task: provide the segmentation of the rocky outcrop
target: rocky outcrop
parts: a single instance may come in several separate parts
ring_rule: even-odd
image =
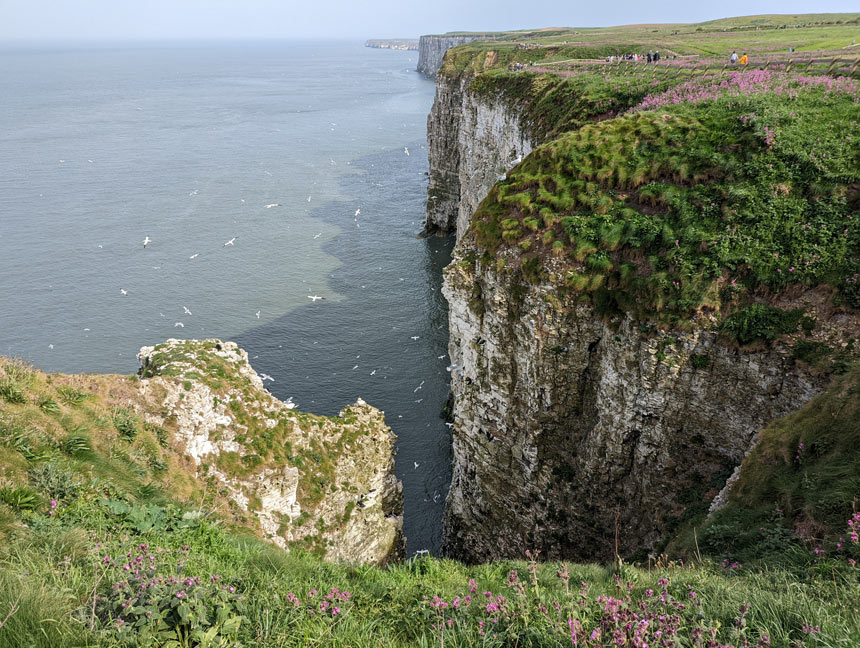
[[[660,542],[691,503],[712,499],[752,445],[756,432],[768,422],[798,408],[822,389],[827,380],[799,366],[791,357],[790,343],[744,352],[726,345],[711,330],[661,331],[621,315],[609,319],[549,285],[522,284],[509,273],[481,264],[468,235],[456,247],[455,259],[445,272],[444,293],[448,300],[454,407],[454,464],[444,523],[444,545],[448,554],[473,562],[520,555],[528,548],[541,550],[546,558],[611,558],[616,551],[625,556]]]
[[[477,40],[487,40],[487,36],[476,34],[471,35],[425,35],[420,37],[418,45],[419,57],[417,68],[418,72],[430,78],[434,78],[442,64],[445,52],[452,47]]]
[[[441,76],[437,79],[435,100],[428,118],[428,151],[430,170],[425,231],[429,233],[457,231],[459,237],[465,232],[474,211],[498,179],[514,166],[532,150],[534,142],[521,120],[520,115],[499,97],[482,96],[470,90],[471,79],[467,74],[456,77]]]
[[[142,365],[139,391],[150,407],[144,407],[147,422],[170,431],[176,450],[189,458],[197,477],[212,481],[239,512],[254,517],[263,536],[282,547],[301,546],[329,559],[379,564],[403,554],[401,484],[394,474],[394,435],[385,424],[383,413],[359,399],[333,419],[299,412],[291,402],[281,402],[266,391],[261,379],[249,364],[247,354],[234,343],[215,340],[169,340],[162,344],[142,348],[138,357]]]

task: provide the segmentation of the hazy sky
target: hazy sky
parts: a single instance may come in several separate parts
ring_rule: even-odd
[[[794,0],[723,0],[712,2],[681,0],[596,0],[573,2],[568,0],[319,0],[91,0],[0,0],[0,41],[19,40],[95,40],[253,38],[355,38],[416,37],[421,34],[460,30],[497,30],[557,26],[600,26],[647,22],[692,22],[730,16],[764,13],[819,12],[843,12],[860,10],[859,0],[827,0],[823,3]]]

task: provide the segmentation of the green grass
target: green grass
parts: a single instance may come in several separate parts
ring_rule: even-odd
[[[715,628],[720,640],[734,643],[745,637],[755,642],[766,633],[774,646],[790,647],[804,639],[804,622],[822,629],[803,646],[847,646],[860,629],[857,574],[838,566],[836,592],[832,579],[802,578],[782,569],[725,571],[706,562],[691,568],[665,563],[653,567],[569,565],[569,595],[557,563],[536,564],[533,580],[528,561],[506,561],[470,567],[448,560],[421,558],[383,568],[329,564],[298,551],[289,554],[256,540],[229,533],[210,521],[183,529],[119,534],[102,512],[80,508],[62,511],[54,518],[30,517],[32,527],[0,547],[0,615],[18,605],[8,630],[0,629],[0,645],[117,646],[122,642],[113,617],[98,602],[92,615],[94,593],[110,599],[112,584],[119,581],[126,552],[145,542],[147,552],[163,557],[168,566],[182,560],[181,578],[200,576],[205,589],[214,573],[220,587],[233,587],[243,602],[230,612],[242,617],[231,645],[288,646],[406,646],[441,645],[548,646],[569,645],[568,618],[579,620],[589,632],[603,616],[598,596],[610,596],[637,610],[642,601],[658,612],[663,608],[646,590],[662,591],[657,580],[668,577],[667,595],[690,608],[682,613],[684,637],[695,626]],[[333,588],[350,596],[337,601],[339,615],[319,613],[318,602]],[[487,591],[507,599],[501,612],[487,612]],[[450,606],[455,598],[475,597],[476,603],[455,610]],[[430,605],[436,595],[449,605],[442,616]],[[740,605],[751,606],[743,626],[736,626]],[[448,617],[455,622],[442,633],[432,627]],[[102,529],[90,537],[82,531],[89,523]],[[511,570],[517,570],[519,586],[511,586]],[[193,592],[196,586],[179,585],[175,591]],[[118,567],[104,566],[105,555],[115,560]],[[691,602],[689,591],[695,591],[700,607]],[[302,600],[301,606],[291,602],[290,593]],[[312,599],[314,616],[304,602]],[[479,636],[482,621],[488,634]]]
[[[34,399],[3,407],[0,439],[0,597],[0,646],[168,646],[173,639],[190,645],[327,646],[570,646],[569,619],[578,621],[587,633],[610,621],[604,611],[607,595],[621,611],[664,613],[659,579],[667,577],[666,596],[681,620],[681,645],[687,645],[694,628],[712,629],[720,641],[736,647],[769,636],[772,645],[784,648],[838,646],[848,648],[860,629],[860,569],[850,567],[846,553],[831,550],[860,490],[856,475],[860,369],[850,369],[820,400],[762,432],[761,448],[750,455],[729,507],[708,523],[692,518],[669,551],[693,560],[685,565],[662,558],[639,565],[570,565],[506,561],[474,566],[429,557],[381,567],[326,563],[313,554],[324,552],[318,521],[307,515],[302,522],[311,534],[291,554],[263,542],[229,516],[221,499],[193,490],[189,506],[176,501],[171,484],[183,484],[178,465],[166,476],[150,472],[148,454],[134,451],[148,439],[150,453],[162,447],[152,427],[138,426],[134,439],[124,439],[114,425],[115,411],[103,397],[102,380],[119,390],[118,377],[88,377],[86,408],[61,404],[59,412],[45,412]],[[159,584],[127,610],[121,606],[131,594],[121,583],[134,576],[122,566],[140,554]],[[41,395],[52,388],[38,371],[28,387]],[[340,609],[336,615],[318,608],[327,594]],[[326,460],[311,448],[300,454],[308,464]],[[743,563],[735,570],[719,566],[723,557]],[[101,435],[109,437],[116,452],[106,452]],[[775,503],[782,507],[782,521],[772,520]],[[814,529],[815,535],[795,536],[797,528]],[[827,549],[823,558],[809,551],[814,545]],[[805,445],[799,459],[791,459],[801,440]],[[821,628],[807,637],[803,624]],[[486,608],[504,596],[499,611]],[[118,625],[119,619],[134,619],[136,624]],[[473,605],[460,605],[470,595]]]
[[[735,561],[773,564],[796,565],[798,557],[806,569],[827,571],[831,564],[825,559],[816,562],[815,547],[824,548],[833,559],[845,553],[835,547],[838,538],[847,538],[846,523],[860,502],[860,427],[856,424],[860,413],[860,369],[856,366],[835,379],[829,389],[796,412],[774,422],[759,433],[757,446],[743,462],[739,477],[731,491],[728,504],[709,519],[699,517],[687,526],[669,546],[671,551],[694,552],[693,528],[697,528],[699,548],[711,555]]]
[[[530,274],[576,292],[607,291],[619,309],[668,321],[686,320],[703,307],[717,312],[746,304],[757,292],[776,294],[790,285],[831,285],[837,302],[856,309],[860,304],[856,281],[860,235],[857,218],[860,142],[852,134],[856,126],[856,97],[807,88],[789,103],[773,93],[751,94],[743,98],[721,97],[695,105],[683,104],[626,115],[566,132],[539,148],[495,186],[472,218],[474,241],[491,257],[530,238],[535,244],[519,255],[520,263],[536,259],[552,269]],[[605,80],[564,82],[600,88]],[[544,81],[551,89],[562,84],[552,80]],[[519,265],[508,263],[508,270],[515,271]],[[547,263],[551,257],[565,262]]]

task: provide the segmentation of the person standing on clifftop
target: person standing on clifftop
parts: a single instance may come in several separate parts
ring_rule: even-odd
[[[739,64],[743,66],[747,65],[748,63],[748,57],[746,53],[744,53],[739,60]]]
[[[730,57],[730,61],[731,65],[733,65],[737,64],[738,60],[738,56],[736,52],[737,51],[733,51]]]
[[[647,62],[650,63],[653,61],[653,52],[651,51],[649,51],[647,55]]]

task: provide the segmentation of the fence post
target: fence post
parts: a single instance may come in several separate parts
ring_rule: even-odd
[[[851,67],[849,71],[849,76],[853,76],[853,75],[860,64],[860,59],[858,59]]]
[[[830,74],[836,64],[838,60],[839,59],[834,58],[827,70],[826,74]]]
[[[790,72],[793,64],[793,59],[790,58],[786,67],[786,72]]]
[[[813,64],[815,63],[815,58],[811,59],[810,60],[806,67],[804,71],[804,73],[808,72]]]

